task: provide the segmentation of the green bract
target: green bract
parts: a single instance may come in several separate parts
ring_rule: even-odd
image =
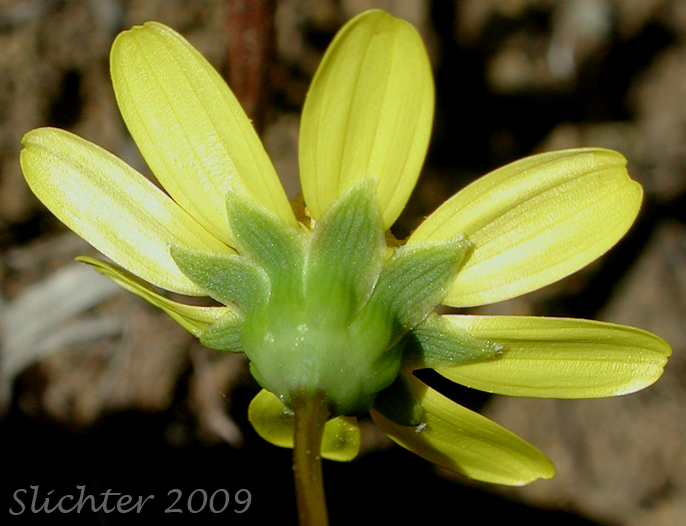
[[[388,244],[388,229],[402,211],[417,181],[428,145],[434,109],[434,91],[430,63],[418,33],[410,24],[377,10],[360,13],[340,30],[326,53],[310,87],[301,120],[299,158],[305,209],[289,203],[256,133],[228,86],[200,54],[176,32],[154,21],[121,33],[112,46],[111,71],[116,98],[131,135],[166,193],[110,153],[67,132],[54,129],[35,129],[24,136],[21,166],[30,188],[57,217],[115,262],[80,259],[169,314],[210,349],[246,353],[252,374],[264,389],[251,403],[248,417],[260,436],[279,446],[293,447],[294,405],[305,399],[322,400],[331,416],[323,431],[322,457],[346,461],[358,454],[360,437],[355,416],[369,412],[383,431],[399,444],[433,462],[478,480],[519,485],[554,475],[554,467],[543,453],[493,422],[452,402],[419,380],[412,372],[430,367],[455,382],[498,394],[563,398],[610,396],[636,391],[658,380],[672,349],[661,338],[639,329],[576,319],[439,315],[433,309],[439,304],[458,307],[496,302],[526,293],[560,279],[598,258],[618,241],[633,223],[643,198],[640,186],[628,177],[623,156],[610,150],[587,148],[534,155],[490,173],[447,200],[404,242]],[[198,307],[169,300],[156,287],[187,295],[212,297],[222,306]]]

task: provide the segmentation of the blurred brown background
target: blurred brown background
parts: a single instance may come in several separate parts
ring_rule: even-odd
[[[19,170],[20,139],[27,130],[44,125],[63,127],[109,149],[143,172],[148,172],[118,114],[108,76],[108,49],[117,32],[154,18],[182,32],[225,76],[253,118],[290,196],[297,194],[297,142],[299,113],[311,78],[327,44],[345,20],[366,8],[381,7],[414,23],[426,40],[436,73],[437,101],[434,135],[423,175],[407,210],[393,230],[404,236],[441,202],[474,178],[514,159],[542,150],[592,145],[616,148],[628,157],[630,173],[646,188],[644,208],[629,235],[608,255],[577,274],[543,290],[478,312],[578,316],[632,324],[655,332],[671,342],[675,352],[662,379],[648,391],[617,399],[586,401],[523,400],[487,396],[448,386],[430,375],[426,378],[469,407],[478,409],[541,448],[558,466],[557,478],[520,489],[486,487],[437,470],[395,447],[364,421],[363,455],[348,465],[324,465],[332,525],[351,520],[459,521],[475,511],[481,523],[520,516],[534,524],[683,525],[686,521],[686,294],[686,232],[684,206],[686,183],[686,0],[474,0],[425,2],[416,0],[193,0],[0,0],[0,445],[2,514],[18,507],[12,496],[17,489],[39,484],[42,497],[53,488],[59,497],[84,484],[96,495],[108,489],[134,495],[155,495],[150,515],[167,521],[168,491],[179,487],[186,497],[195,489],[249,489],[254,500],[245,514],[202,515],[205,522],[251,522],[278,516],[286,525],[296,522],[289,453],[262,442],[246,421],[246,408],[257,389],[241,357],[208,351],[164,315],[72,259],[79,254],[96,255],[87,244],[66,230],[30,193]],[[138,517],[99,513],[69,517],[79,524],[118,524]],[[44,520],[27,512],[16,520]],[[187,522],[189,513],[171,518]]]

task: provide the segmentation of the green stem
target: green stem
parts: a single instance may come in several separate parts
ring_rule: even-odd
[[[319,393],[313,397],[293,397],[295,421],[295,426],[293,456],[293,466],[299,522],[300,526],[328,526],[328,514],[325,500],[320,450],[324,427],[329,414],[329,408],[324,399],[323,393]]]

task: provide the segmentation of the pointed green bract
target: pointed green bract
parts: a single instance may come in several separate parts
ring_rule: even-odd
[[[243,311],[247,311],[256,304],[264,302],[269,294],[269,281],[263,270],[249,262],[246,258],[236,255],[220,255],[201,252],[183,247],[172,247],[171,254],[181,271],[195,283],[205,289],[210,297],[226,305],[237,304]]]
[[[263,389],[252,401],[249,407],[248,416],[251,423],[261,437],[272,444],[281,447],[293,448],[294,440],[294,420],[293,413],[274,395]],[[321,448],[321,456],[326,459],[338,461],[349,461],[357,456],[360,446],[360,433],[356,418],[351,417],[338,417],[328,421],[325,426]]]
[[[625,234],[637,215],[642,197],[642,187],[628,177],[625,159],[621,154],[607,150],[590,148],[546,153],[522,159],[486,175],[459,192],[426,219],[408,239],[408,246],[419,240],[452,238],[457,233],[464,233],[474,245],[474,250],[456,278],[451,290],[443,301],[445,305],[462,306],[492,303],[532,291],[560,279],[586,265],[607,251]]]
[[[241,336],[243,323],[243,316],[233,312],[228,313],[206,328],[199,337],[200,341],[205,347],[216,350],[227,352],[242,353],[243,351],[241,340]]]
[[[226,204],[230,218],[229,223],[230,229],[235,240],[235,244],[241,255],[250,259],[264,269],[272,281],[279,279],[279,277],[301,275],[304,257],[302,233],[296,227],[284,221],[249,196],[241,192],[234,192],[226,195]]]
[[[169,247],[173,245],[185,246],[212,253],[225,254],[234,252],[214,237],[141,174],[107,151],[79,137],[65,131],[51,128],[42,128],[27,133],[23,139],[24,149],[21,154],[21,167],[27,182],[34,193],[59,219],[101,252],[129,271],[149,282],[167,290],[189,295],[204,295],[204,291],[180,272],[169,253]]]
[[[492,360],[446,368],[436,368],[437,372],[457,383],[485,391],[513,396],[553,398],[592,398],[614,396],[633,392],[648,386],[660,377],[671,351],[670,346],[658,336],[637,328],[596,321],[561,318],[510,316],[486,317],[474,316],[448,316],[449,322],[478,338],[495,342],[502,347],[502,353]]]
[[[429,241],[401,247],[397,250],[392,258],[386,262],[369,301],[358,318],[358,324],[352,330],[364,331],[368,315],[374,316],[376,312],[382,311],[393,317],[394,331],[395,335],[402,335],[423,320],[441,300],[448,290],[459,268],[470,249],[470,243],[461,235],[450,241]]]
[[[445,316],[439,316],[431,312],[426,318],[403,337],[403,368],[410,370],[454,366],[466,363],[491,359],[501,351],[501,346],[475,337],[458,325],[450,322],[451,317]]]
[[[222,78],[200,53],[175,31],[155,21],[119,34],[113,43],[110,60],[112,81],[118,105],[129,130],[144,158],[157,178],[177,203],[217,237],[229,245],[233,244],[228,228],[224,199],[228,192],[234,190],[246,191],[285,221],[295,224],[295,219],[282,187],[260,140],[240,105]]]
[[[457,404],[410,376],[412,386],[421,403],[424,412],[419,427],[400,426],[373,410],[372,417],[381,430],[397,443],[412,452],[442,467],[480,481],[510,485],[523,485],[540,478],[549,479],[555,475],[554,465],[544,454],[527,442],[490,420]]]
[[[126,270],[106,262],[81,255],[77,260],[92,266],[100,273],[111,279],[129,291],[134,293],[165,312],[182,326],[196,337],[200,336],[206,328],[221,318],[226,319],[230,318],[237,319],[237,314],[227,307],[208,307],[187,305],[170,300],[159,294],[147,284]]]
[[[305,293],[312,311],[310,316],[326,317],[339,325],[342,320],[349,320],[367,300],[381,271],[385,250],[384,234],[374,188],[371,181],[364,181],[343,194],[316,225],[308,254],[306,270],[307,279]],[[322,304],[326,304],[330,307],[322,311]]]
[[[339,32],[329,47],[312,82],[303,110],[299,142],[299,161],[303,193],[311,214],[317,221],[342,192],[360,179],[368,178],[378,181],[378,195],[384,228],[389,228],[403,209],[414,187],[424,161],[432,126],[434,106],[434,88],[430,62],[420,36],[411,24],[380,11],[375,10],[365,12],[349,21]]]

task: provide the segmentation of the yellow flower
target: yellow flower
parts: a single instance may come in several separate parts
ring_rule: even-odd
[[[412,25],[377,10],[363,13],[346,24],[329,47],[310,88],[301,119],[299,161],[305,210],[290,203],[252,126],[227,85],[202,56],[174,31],[154,21],[118,35],[111,50],[111,73],[118,105],[134,140],[165,193],[112,154],[65,131],[47,128],[30,131],[24,138],[21,165],[30,188],[58,218],[117,264],[81,257],[98,270],[166,312],[211,348],[245,352],[263,389],[250,406],[249,417],[259,434],[276,445],[293,446],[292,395],[321,392],[332,416],[324,430],[322,456],[339,460],[354,458],[360,446],[356,415],[368,412],[384,432],[402,446],[439,465],[483,481],[517,485],[554,475],[554,466],[540,451],[495,423],[452,402],[416,378],[411,371],[430,367],[453,381],[488,392],[517,396],[563,398],[603,397],[633,392],[657,381],[672,350],[661,338],[637,328],[577,319],[436,315],[432,309],[438,304],[461,307],[493,303],[533,291],[566,276],[601,256],[625,234],[637,215],[642,197],[641,187],[627,176],[625,158],[613,151],[589,148],[547,153],[526,158],[488,174],[447,200],[403,243],[386,246],[386,233],[402,211],[419,176],[430,138],[434,107],[434,88],[430,65],[420,37]],[[150,285],[189,296],[211,296],[224,306],[202,308],[169,300]]]

